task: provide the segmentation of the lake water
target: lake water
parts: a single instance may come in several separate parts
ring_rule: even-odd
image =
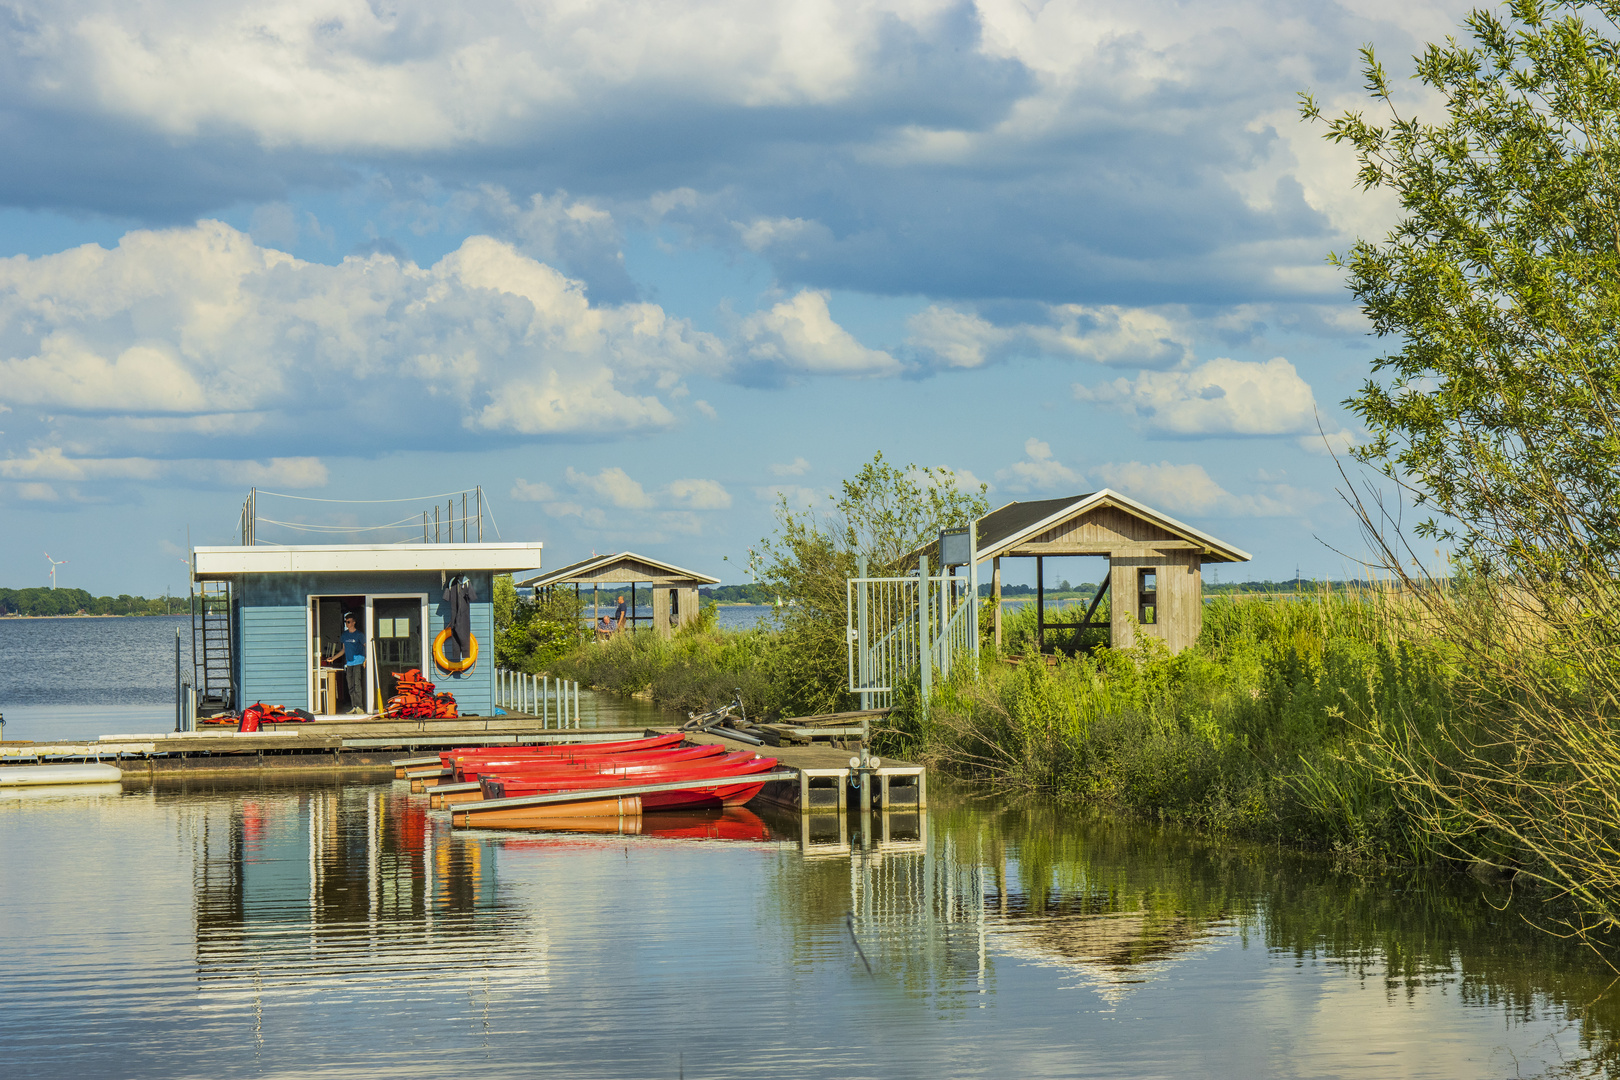
[[[235,787],[198,780],[0,799],[0,914],[8,972],[0,987],[0,1057],[6,1077],[1042,1077],[1496,1077],[1601,1073],[1615,1061],[1612,973],[1579,949],[1533,931],[1472,880],[1377,873],[1092,818],[1046,805],[983,802],[936,782],[927,820],[891,818],[889,843],[840,847],[835,826],[805,840],[798,822],[741,812],[646,820],[642,834],[456,832],[401,782],[295,780]]]
[[[863,846],[857,819],[788,818],[762,813],[647,817],[633,832],[507,833],[457,830],[401,782],[302,776],[234,784],[196,779],[0,794],[0,923],[9,969],[0,984],[0,1074],[9,1077],[509,1077],[1557,1077],[1620,1074],[1614,973],[1588,952],[1530,928],[1506,894],[1462,876],[1389,873],[1117,822],[1046,804],[983,799],[931,777],[932,808],[923,818],[894,816]],[[10,739],[172,727],[173,619],[0,620],[0,699]],[[585,694],[586,722],[627,722],[651,707]]]
[[[190,620],[186,616],[103,618],[0,619],[0,716],[5,720],[4,737],[9,740],[92,739],[104,734],[153,733],[175,729],[175,631],[181,631],[181,657],[185,672],[190,673]],[[581,727],[621,726],[665,722],[671,718],[651,704],[582,690],[579,697]]]

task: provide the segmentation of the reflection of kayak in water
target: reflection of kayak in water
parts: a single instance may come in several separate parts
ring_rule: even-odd
[[[770,840],[772,836],[768,825],[757,815],[744,807],[728,807],[721,810],[672,813],[620,818],[545,818],[537,817],[523,827],[536,832],[581,833],[648,836],[669,839],[757,842]],[[514,839],[501,842],[504,849],[549,848],[554,846],[550,841]]]

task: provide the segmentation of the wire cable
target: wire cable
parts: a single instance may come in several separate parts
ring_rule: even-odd
[[[435,495],[393,499],[373,499],[369,500],[351,499],[328,499],[308,497],[272,492],[262,489],[255,490],[258,495],[268,495],[302,501],[326,503],[359,503],[374,504],[408,502],[418,502],[424,500],[443,498],[461,494],[469,494],[477,489],[473,488],[443,493]]]
[[[409,527],[413,529],[420,523],[413,517],[382,525],[370,526],[325,525],[287,522],[274,519],[256,518],[257,523],[277,525],[298,531],[332,533],[345,533],[397,529]]]

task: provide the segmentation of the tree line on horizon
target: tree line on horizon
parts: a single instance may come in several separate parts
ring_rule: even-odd
[[[41,616],[96,615],[138,616],[188,613],[190,599],[184,596],[148,598],[126,594],[97,597],[82,589],[37,587],[21,589],[0,588],[0,615]]]

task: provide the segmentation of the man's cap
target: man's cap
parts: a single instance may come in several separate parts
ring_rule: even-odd
[[[358,621],[355,613],[351,611],[343,613],[343,617],[346,621],[352,619]]]

